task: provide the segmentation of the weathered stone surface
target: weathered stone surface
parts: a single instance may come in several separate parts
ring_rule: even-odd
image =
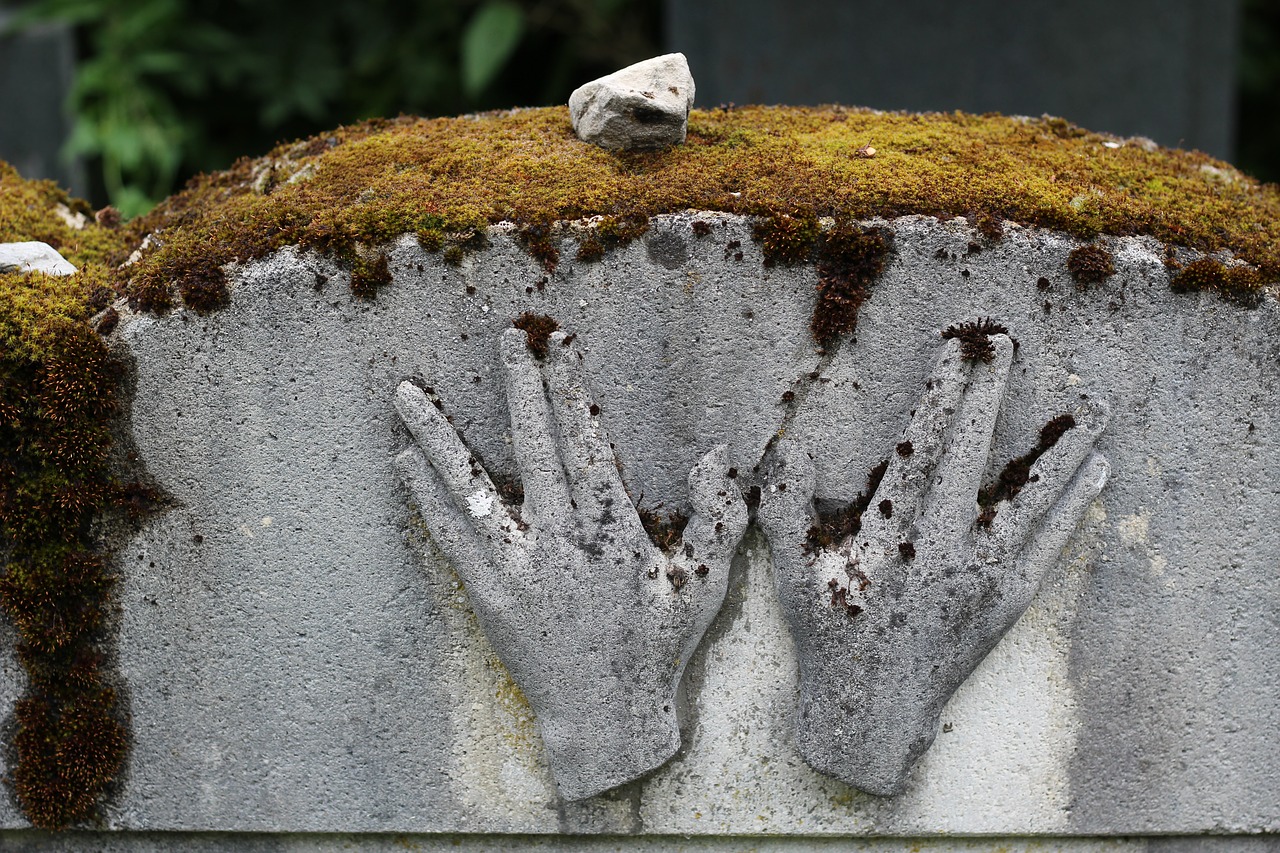
[[[76,272],[76,268],[65,260],[58,252],[46,243],[35,241],[11,243],[0,243],[0,273],[27,272],[31,271],[48,273],[54,275],[69,275]]]
[[[406,850],[426,853],[507,853],[512,850],[584,853],[618,853],[619,849],[644,853],[816,853],[991,853],[992,849],[1007,853],[1273,853],[1280,848],[1280,840],[1273,837],[1221,837],[1122,839],[1071,838],[1030,839],[1012,838],[957,839],[815,838],[762,837],[740,838],[657,836],[628,838],[554,835],[481,836],[471,835],[369,835],[343,834],[275,835],[238,833],[18,832],[0,834],[7,853],[33,853],[49,851],[84,853],[320,853],[384,853],[401,853]]]
[[[568,800],[582,800],[639,777],[668,761],[680,746],[676,695],[686,664],[724,600],[731,561],[747,524],[747,513],[722,443],[711,449],[689,473],[689,498],[695,510],[672,553],[664,553],[650,539],[628,495],[595,404],[580,372],[581,353],[564,331],[538,343],[515,327],[501,335],[501,357],[516,461],[523,493],[519,504],[504,498],[443,414],[443,405],[406,380],[397,388],[397,410],[417,441],[397,458],[397,468],[437,546],[464,583],[484,632],[533,709],[558,791]]]
[[[694,103],[695,85],[684,54],[674,53],[649,59],[585,84],[573,91],[569,100],[570,114],[574,129],[582,140],[611,150],[661,148],[685,141],[689,111]]]
[[[865,509],[850,523],[824,522],[814,509],[815,469],[802,439],[784,437],[765,458],[759,522],[771,545],[777,592],[798,654],[800,687],[795,739],[797,748],[811,766],[870,794],[901,794],[911,767],[937,738],[943,705],[1028,607],[1039,586],[1109,476],[1109,463],[1092,449],[1108,415],[1086,397],[1049,422],[1071,424],[1029,471],[1017,499],[983,508],[978,501],[990,460],[991,439],[1008,387],[1014,345],[1004,333],[987,340],[990,364],[966,356],[960,339],[948,339],[896,448],[883,448],[884,461],[867,487]]]
[[[591,264],[574,261],[571,241],[545,291],[532,288],[547,273],[500,227],[488,249],[451,268],[406,237],[389,252],[393,281],[369,301],[355,300],[333,262],[291,250],[232,270],[231,306],[203,317],[180,309],[164,317],[123,313],[112,343],[133,365],[129,436],[150,476],[174,499],[120,550],[118,669],[127,687],[135,737],[129,771],[105,817],[112,829],[283,832],[564,832],[686,834],[1112,834],[1280,831],[1280,713],[1273,673],[1280,667],[1277,479],[1280,475],[1280,309],[1270,296],[1256,310],[1170,289],[1161,246],[1147,239],[1109,240],[1118,273],[1104,283],[1078,289],[1065,270],[1074,239],[1007,225],[1004,240],[974,253],[977,236],[963,221],[894,220],[896,256],[876,284],[853,338],[821,353],[809,332],[817,276],[811,267],[765,266],[746,219],[690,213],[656,219],[648,236]],[[414,514],[393,462],[412,442],[393,405],[401,381],[431,385],[458,433],[490,474],[511,481],[517,469],[498,338],[524,310],[550,315],[573,335],[628,491],[645,509],[689,508],[688,474],[711,447],[723,443],[746,491],[761,482],[751,471],[779,430],[808,449],[818,503],[851,500],[905,429],[944,342],[939,333],[960,318],[994,317],[1019,344],[995,426],[987,475],[1026,451],[1042,424],[1086,395],[1109,402],[1113,418],[1096,443],[1113,472],[1022,616],[942,708],[940,733],[892,799],[866,795],[811,769],[793,743],[799,677],[767,539],[751,526],[732,562],[725,603],[685,668],[681,752],[643,780],[576,804],[559,798],[534,716],[479,628],[469,593]],[[568,578],[586,621],[618,618],[592,578]]]

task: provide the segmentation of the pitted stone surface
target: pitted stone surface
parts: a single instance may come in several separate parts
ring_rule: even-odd
[[[44,272],[53,275],[69,275],[76,272],[76,268],[68,262],[54,249],[46,243],[37,241],[11,243],[0,243],[0,273]]]
[[[447,419],[443,405],[407,380],[397,388],[395,405],[416,443],[397,458],[397,467],[432,538],[465,584],[481,626],[534,711],[558,792],[569,801],[581,800],[640,777],[667,761],[680,747],[676,695],[686,664],[724,600],[731,561],[747,523],[747,510],[731,471],[725,444],[713,446],[690,472],[688,498],[695,510],[670,554],[662,552],[650,539],[628,495],[580,364],[582,355],[564,331],[551,333],[539,359],[526,332],[513,328],[502,333],[500,347],[522,497],[519,505],[503,496]]]
[[[884,450],[885,459],[867,486],[865,511],[828,531],[814,508],[815,468],[802,440],[784,436],[765,457],[759,522],[771,545],[778,597],[798,652],[801,685],[794,742],[809,765],[868,793],[890,796],[902,793],[910,769],[936,739],[944,704],[1025,610],[1110,474],[1107,461],[1092,450],[1109,414],[1101,404],[1084,399],[1065,415],[1071,426],[1031,468],[1019,494],[990,508],[978,506],[994,428],[1007,392],[1014,345],[1005,334],[990,337],[990,364],[966,356],[959,340],[947,340],[898,444]]]
[[[574,128],[581,140],[612,150],[661,148],[685,141],[689,111],[694,103],[695,85],[684,54],[674,53],[645,60],[583,85],[573,91],[569,100],[570,117]]]
[[[1134,238],[1112,242],[1118,273],[1103,284],[1078,290],[1064,268],[1075,240],[1012,226],[1001,243],[966,256],[973,234],[962,221],[894,220],[896,255],[863,308],[856,337],[821,355],[808,333],[816,277],[812,267],[765,267],[746,220],[703,213],[662,218],[654,230],[689,231],[695,218],[714,226],[668,269],[641,239],[593,264],[574,262],[572,241],[545,291],[528,292],[546,273],[500,228],[488,249],[451,268],[406,237],[391,250],[393,281],[368,302],[351,298],[344,273],[327,260],[289,250],[233,271],[230,308],[209,315],[123,316],[112,342],[135,368],[131,436],[145,469],[174,500],[120,551],[119,669],[128,687],[135,739],[128,774],[105,819],[115,829],[299,832],[547,832],[711,834],[1104,834],[1280,831],[1280,711],[1273,674],[1280,666],[1277,479],[1280,475],[1280,311],[1270,298],[1256,311],[1170,290],[1159,244]],[[851,500],[906,426],[944,342],[939,332],[960,318],[994,317],[1020,342],[995,428],[987,476],[1023,452],[1042,424],[1086,395],[1109,402],[1113,418],[1096,445],[1113,471],[1024,614],[942,708],[940,734],[893,799],[868,796],[811,769],[792,743],[799,668],[774,587],[770,545],[754,525],[733,558],[725,604],[687,665],[682,697],[682,752],[642,780],[575,804],[559,798],[534,716],[481,631],[466,590],[411,510],[393,460],[412,443],[392,403],[402,380],[431,386],[487,472],[511,480],[517,471],[497,340],[524,310],[550,315],[574,335],[627,489],[643,508],[688,510],[688,474],[710,447],[723,443],[746,492],[766,445],[781,429],[809,450],[818,502]]]

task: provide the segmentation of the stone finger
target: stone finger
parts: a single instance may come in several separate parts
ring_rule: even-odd
[[[520,536],[517,524],[486,473],[466,447],[446,417],[424,393],[410,382],[402,382],[396,392],[396,409],[457,506],[467,516],[478,531],[488,539],[495,549]]]
[[[1029,605],[1044,576],[1057,561],[1071,536],[1079,526],[1090,504],[1101,492],[1109,478],[1111,469],[1108,460],[1099,453],[1091,452],[1034,533],[1019,558],[1016,578],[1018,583],[1006,590],[1005,602],[1008,625],[1012,624]]]
[[[950,439],[932,479],[931,494],[925,511],[931,528],[957,531],[970,529],[977,515],[977,495],[987,466],[995,426],[1006,389],[1013,352],[1012,342],[1006,335],[996,334],[989,338],[995,352],[990,361],[972,365],[969,381],[954,416]]]
[[[561,451],[570,489],[579,514],[600,528],[621,528],[628,537],[645,538],[638,516],[619,474],[614,454],[603,425],[599,406],[592,400],[582,373],[580,352],[562,331],[551,334],[548,350],[548,382],[554,413],[563,442]]]
[[[712,570],[727,575],[728,568],[748,523],[748,513],[736,480],[736,471],[731,468],[727,445],[721,444],[709,451],[690,472],[688,480],[691,500],[695,511],[683,534],[682,551],[694,565],[696,574],[705,575]]]
[[[1110,409],[1102,401],[1087,401],[1071,414],[1071,427],[1030,466],[1026,482],[1011,501],[1001,501],[995,508],[997,513],[991,528],[992,536],[1006,553],[1018,553],[1034,530],[1046,519],[1046,515],[1073,481],[1076,473],[1092,451],[1099,437],[1109,423]]]
[[[502,334],[500,342],[501,359],[504,369],[514,452],[525,495],[523,508],[526,516],[535,527],[563,526],[570,516],[570,498],[563,465],[556,448],[551,412],[544,387],[541,370],[528,346],[528,339],[524,330],[512,328]]]
[[[413,447],[400,452],[394,463],[401,480],[409,491],[432,540],[474,597],[485,597],[502,588],[491,557],[478,538],[476,530],[466,518],[420,449]]]
[[[862,522],[869,537],[896,539],[903,535],[914,523],[922,509],[930,486],[930,477],[944,450],[946,436],[965,387],[966,372],[959,339],[947,340],[926,383],[926,388],[913,412],[910,422],[889,458],[888,466]]]

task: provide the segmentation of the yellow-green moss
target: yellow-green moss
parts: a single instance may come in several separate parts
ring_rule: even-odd
[[[450,236],[506,219],[535,230],[557,220],[602,216],[612,223],[644,222],[652,215],[693,208],[759,216],[769,221],[758,233],[772,261],[806,257],[817,237],[814,223],[824,215],[843,221],[914,214],[967,217],[987,236],[998,239],[1003,219],[1058,229],[1080,237],[1147,234],[1171,244],[1204,251],[1229,250],[1271,282],[1280,277],[1280,190],[1254,181],[1206,155],[1092,134],[1058,119],[1033,120],[959,114],[901,114],[837,108],[750,108],[692,112],[687,144],[659,152],[611,153],[576,140],[564,108],[547,108],[461,118],[378,121],[279,148],[261,161],[243,161],[227,172],[201,177],[134,226],[136,234],[157,229],[163,236],[130,274],[129,290],[146,305],[164,305],[154,292],[209,264],[258,257],[283,245],[295,244],[343,254],[359,243],[378,244],[404,233],[418,233],[425,246],[445,245]],[[579,252],[584,261],[602,255],[609,236]],[[546,241],[535,236],[528,244],[548,263]],[[268,169],[276,178],[265,195],[258,177]],[[859,151],[868,143],[877,151],[872,158]]]
[[[78,229],[65,220],[91,211],[48,182],[24,181],[0,162],[0,241],[41,240],[55,246],[82,269],[74,276],[0,274],[0,558],[0,607],[17,630],[18,656],[28,675],[27,693],[16,702],[15,764],[9,778],[27,818],[38,827],[56,828],[90,816],[123,762],[128,736],[115,696],[101,669],[111,639],[103,634],[113,581],[108,560],[90,534],[90,521],[115,505],[132,504],[140,488],[122,486],[107,472],[111,415],[115,412],[119,370],[86,320],[114,299],[111,266],[125,254],[127,235],[89,219]]]

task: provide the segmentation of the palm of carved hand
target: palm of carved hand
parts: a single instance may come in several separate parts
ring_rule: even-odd
[[[1039,584],[1108,477],[1108,463],[1092,448],[1106,421],[1106,407],[1085,403],[1073,414],[1075,425],[1032,465],[1026,484],[1012,501],[999,502],[995,518],[981,517],[976,498],[987,463],[995,422],[1007,384],[1013,348],[1007,336],[992,337],[995,353],[990,364],[971,364],[962,357],[958,340],[948,342],[902,440],[893,452],[856,535],[814,550],[814,467],[804,449],[785,439],[766,463],[767,484],[758,517],[773,550],[777,588],[797,647],[802,685],[795,740],[804,758],[817,769],[870,793],[889,795],[901,792],[912,764],[932,745],[945,702],[1029,605]]]
[[[589,796],[637,777],[667,760],[680,747],[674,696],[686,663],[725,598],[730,561],[747,523],[746,509],[730,471],[725,446],[714,447],[689,474],[690,497],[695,510],[675,555],[666,555],[650,542],[620,478],[611,448],[580,375],[580,354],[563,333],[552,334],[545,363],[540,366],[528,349],[524,332],[512,329],[503,334],[501,346],[515,453],[525,494],[522,508],[509,506],[438,408],[414,384],[401,383],[396,406],[417,442],[396,460],[433,538],[464,582],[483,629],[537,715],[558,787],[568,800]]]

